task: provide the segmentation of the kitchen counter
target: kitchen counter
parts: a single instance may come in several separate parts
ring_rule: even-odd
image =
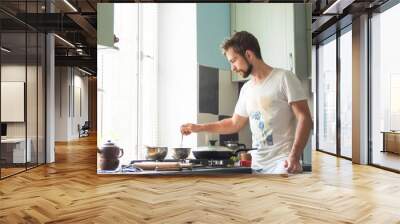
[[[96,174],[105,174],[128,175],[146,175],[157,176],[180,175],[213,175],[220,174],[224,175],[235,174],[252,174],[252,169],[249,167],[242,167],[238,166],[232,167],[198,167],[190,169],[174,170],[141,170],[141,171],[133,169],[126,165],[124,165],[119,167],[115,170],[104,170],[98,169]],[[311,172],[311,165],[303,165],[303,172]]]
[[[123,166],[114,171],[98,170],[97,171],[98,174],[117,174],[140,175],[197,175],[228,174],[251,174],[252,172],[251,167],[200,167],[191,169],[173,170],[172,171],[166,170],[147,170],[139,171],[128,168],[124,168]]]

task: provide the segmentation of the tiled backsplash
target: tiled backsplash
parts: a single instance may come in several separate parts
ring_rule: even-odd
[[[231,81],[231,72],[225,70],[199,65],[199,104],[198,123],[204,123],[213,122],[231,117],[234,112],[234,110],[239,94],[239,84]],[[251,146],[251,134],[249,130],[243,130],[239,133],[227,135],[221,135],[209,133],[198,133],[198,145],[208,145],[208,140],[218,140],[217,144],[223,144],[224,141],[229,140],[236,140],[242,143],[246,144],[247,148]],[[249,128],[248,126],[243,129]]]

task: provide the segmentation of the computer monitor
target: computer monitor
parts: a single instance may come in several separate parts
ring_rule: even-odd
[[[5,123],[1,123],[1,137],[6,137],[7,135],[7,124]]]

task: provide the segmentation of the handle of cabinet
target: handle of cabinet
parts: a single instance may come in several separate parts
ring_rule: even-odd
[[[290,71],[293,72],[293,54],[291,53],[289,53],[289,57]]]

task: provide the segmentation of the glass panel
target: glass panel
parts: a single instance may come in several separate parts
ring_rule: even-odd
[[[42,164],[45,163],[45,61],[46,57],[45,46],[45,34],[39,34],[38,57],[39,62],[38,63],[38,79],[37,77],[38,85],[38,144],[37,142],[38,150],[38,164]]]
[[[4,133],[1,141],[2,177],[8,176],[21,171],[25,170],[25,161],[30,158],[30,151],[26,152],[26,134],[25,111],[26,71],[26,34],[21,32],[22,33],[1,33],[1,46],[7,50],[1,50],[2,57],[1,58],[1,119],[3,126],[6,125],[6,133]]]
[[[333,40],[325,44],[319,46],[318,51],[318,61],[319,65],[318,74],[318,117],[319,121],[318,126],[318,148],[321,150],[336,154],[336,39]]]
[[[400,32],[394,28],[398,26],[398,21],[400,21],[400,6],[399,4],[382,13],[374,15],[372,21],[372,78],[371,82],[372,88],[372,100],[371,104],[372,112],[371,111],[372,119],[372,163],[394,169],[400,170],[400,108],[398,97],[400,94],[400,65],[398,61],[398,52],[400,52],[400,44],[398,41],[400,38]]]
[[[347,157],[352,158],[352,35],[351,31],[347,32],[340,37],[340,69],[341,67],[340,75],[340,104],[341,138],[340,136],[341,144],[340,148],[341,152],[341,155]]]
[[[27,144],[28,154],[27,167],[32,167],[37,165],[37,149],[38,151],[37,144],[37,108],[37,92],[38,66],[37,68],[38,60],[38,48],[37,50],[38,42],[38,36],[36,32],[27,33],[27,44],[28,51],[27,60],[27,80],[26,84],[27,88],[26,100],[27,106],[26,108],[27,112]]]
[[[141,112],[141,130],[143,145],[159,145],[158,138],[158,107],[157,109],[158,101],[158,92],[154,90],[154,83],[158,83],[157,73],[155,64],[156,56],[155,52],[157,45],[156,46],[157,39],[156,30],[157,12],[157,8],[155,4],[142,4],[141,7],[142,12],[141,16],[142,26],[141,38],[142,40],[142,52],[146,56],[141,59],[141,76],[142,92],[141,99],[142,97]],[[144,155],[139,155],[139,158],[144,158]],[[139,151],[143,153],[143,150]]]

